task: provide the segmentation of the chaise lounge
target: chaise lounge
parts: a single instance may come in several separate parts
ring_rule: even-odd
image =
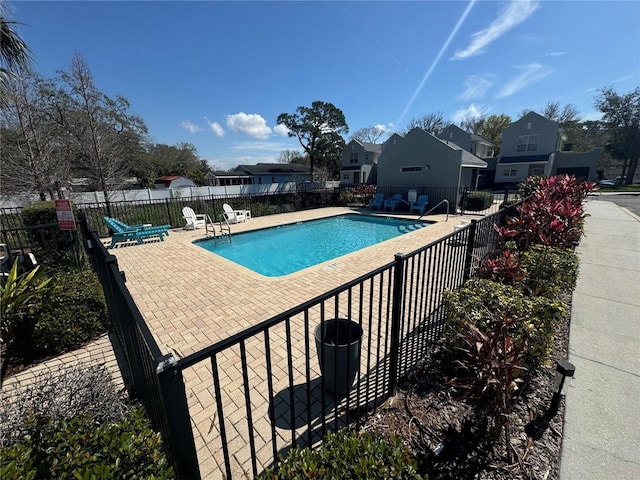
[[[137,244],[144,244],[143,240],[149,238],[158,237],[160,241],[164,241],[164,235],[168,236],[170,225],[155,226],[151,225],[130,225],[111,217],[105,216],[104,219],[106,224],[113,232],[111,244],[106,248],[111,249],[117,244],[123,242],[135,240]]]

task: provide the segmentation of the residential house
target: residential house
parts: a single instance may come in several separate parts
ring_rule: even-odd
[[[509,125],[502,133],[501,155],[498,157],[494,183],[500,184],[517,183],[530,175],[543,175],[568,174],[584,178],[592,181],[596,180],[596,173],[603,148],[597,148],[588,152],[571,152],[571,145],[557,122],[548,119],[534,112],[529,112],[520,119]]]
[[[349,186],[363,184],[375,184],[376,169],[377,163],[382,151],[382,144],[377,144],[362,142],[354,139],[349,142],[343,150],[342,157],[342,166],[340,172],[340,186]]]
[[[495,143],[478,134],[468,132],[453,124],[451,124],[436,136],[440,139],[455,143],[467,151],[484,160],[487,164],[486,170],[482,170],[479,175],[478,183],[478,187],[482,188],[493,184],[496,170]]]
[[[457,204],[459,197],[464,189],[476,189],[479,172],[487,167],[487,163],[480,158],[453,142],[440,139],[420,128],[414,128],[404,136],[395,133],[383,144],[381,156],[378,161],[378,174],[377,183],[378,191],[386,194],[403,193],[407,191],[406,200],[410,191],[415,190],[418,195],[423,193],[429,195],[430,205],[434,205],[446,198],[452,206]]]
[[[186,177],[174,175],[169,175],[167,176],[163,176],[155,180],[154,184],[154,188],[159,189],[166,189],[173,188],[173,189],[185,187],[197,187],[194,181]]]
[[[259,163],[255,165],[238,165],[234,170],[223,172],[219,171],[209,173],[204,177],[211,186],[237,185],[253,185],[294,182],[297,183],[310,181],[310,167],[300,164],[278,163]]]

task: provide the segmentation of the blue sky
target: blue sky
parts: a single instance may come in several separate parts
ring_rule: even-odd
[[[599,89],[610,87],[625,94],[640,85],[640,1],[474,1],[278,2],[269,1],[131,2],[10,2],[11,18],[24,24],[18,29],[32,50],[37,73],[52,78],[58,69],[67,69],[74,52],[80,53],[87,62],[99,89],[110,96],[121,95],[130,100],[131,112],[143,118],[153,142],[174,145],[180,142],[194,143],[200,157],[209,161],[213,169],[228,169],[240,164],[277,161],[281,150],[301,148],[276,121],[278,115],[319,100],[332,103],[343,111],[351,134],[360,128],[379,125],[390,131],[403,129],[411,119],[437,111],[455,123],[469,114],[509,114],[514,120],[524,108],[539,110],[549,101],[574,104],[586,120],[600,117],[593,104]]]

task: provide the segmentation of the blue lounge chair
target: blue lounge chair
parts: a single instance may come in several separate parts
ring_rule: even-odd
[[[382,209],[384,200],[384,194],[380,193],[379,193],[375,195],[375,197],[369,200],[369,208],[374,208],[378,210]]]
[[[104,219],[109,228],[113,231],[112,243],[106,248],[111,249],[118,243],[128,241],[135,240],[137,244],[143,244],[143,240],[149,238],[157,237],[162,241],[164,241],[164,235],[168,236],[170,225],[155,226],[147,225],[129,225],[114,218],[105,216]]]
[[[414,213],[414,209],[416,212],[417,210],[420,215],[424,214],[425,210],[429,203],[427,195],[420,195],[415,202],[412,202],[410,206],[410,213]]]
[[[393,196],[389,198],[384,201],[384,211],[388,208],[390,208],[392,212],[396,209],[399,205],[404,204],[408,206],[410,205],[409,202],[403,199],[401,194],[394,194]]]

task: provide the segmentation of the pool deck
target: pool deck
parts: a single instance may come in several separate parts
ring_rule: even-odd
[[[288,275],[279,277],[265,277],[193,244],[195,240],[205,238],[204,229],[189,231],[174,228],[164,242],[153,242],[133,247],[114,248],[110,251],[117,257],[120,270],[126,272],[127,286],[161,348],[174,352],[177,358],[181,358],[300,304],[392,261],[395,253],[409,253],[453,231],[460,220],[460,216],[450,215],[447,223],[444,215],[429,216],[428,220],[437,222],[430,226]],[[354,212],[352,208],[325,208],[255,218],[231,226],[232,234],[257,229]],[[400,218],[417,219],[416,215],[396,215]],[[393,216],[388,212],[384,216]]]
[[[121,245],[109,251],[116,256],[120,270],[126,273],[126,284],[163,354],[173,353],[177,359],[183,358],[243,330],[393,261],[395,253],[409,253],[451,233],[463,218],[467,220],[481,217],[452,215],[430,215],[426,219],[434,224],[286,276],[265,277],[197,246],[192,242],[206,237],[204,228],[188,231],[179,228],[171,230],[165,241],[148,241],[141,245]],[[202,479],[223,478],[224,466],[218,444],[219,429],[215,427],[215,400],[213,396],[211,365],[205,362],[183,371]],[[244,395],[230,372],[237,369],[237,362],[222,356],[229,366],[224,372],[230,409],[224,414],[227,421],[227,441],[233,453],[233,478],[244,478],[250,461],[249,450],[246,440],[246,421],[244,411]],[[105,336],[81,350],[67,354],[7,379],[3,386],[3,398],[11,394],[10,384],[27,384],[39,375],[60,371],[60,364],[102,363],[111,371],[117,384],[122,386],[122,378],[108,337]],[[371,212],[367,209],[347,208],[324,208],[253,218],[243,223],[231,225],[231,234],[353,212],[417,219],[416,215]],[[255,433],[268,440],[271,424],[266,416],[255,420]],[[274,364],[274,389],[281,389],[288,378],[284,366]],[[264,368],[265,357],[255,350],[249,352],[249,366],[253,372]],[[265,412],[268,399],[262,391],[251,399]],[[272,358],[286,358],[286,348],[281,345],[271,351]],[[264,447],[257,452],[260,462],[271,458],[271,448]],[[286,445],[291,436],[285,429],[277,433]],[[107,246],[111,239],[102,239]],[[301,349],[296,355],[305,355]]]

